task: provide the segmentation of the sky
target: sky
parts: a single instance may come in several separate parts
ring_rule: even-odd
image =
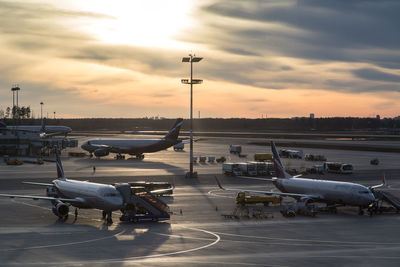
[[[172,118],[190,116],[190,86],[181,84],[181,79],[190,77],[190,65],[180,60],[191,53],[204,59],[194,65],[194,78],[204,80],[203,84],[194,86],[193,96],[194,116],[226,118],[234,117],[247,118],[308,116],[311,112],[317,117],[351,116],[358,117],[392,117],[400,115],[400,34],[400,0],[297,0],[198,0],[194,1],[184,0],[84,0],[42,0],[0,1],[0,110],[12,105],[12,86],[17,83],[21,89],[19,93],[19,106],[31,106],[37,118],[40,114],[40,102],[43,102],[43,116],[69,118],[88,118],[101,117],[130,118],[158,116]]]

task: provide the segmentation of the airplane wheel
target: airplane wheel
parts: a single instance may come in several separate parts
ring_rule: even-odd
[[[158,218],[157,217],[153,217],[152,220],[153,222],[157,222],[158,220]]]
[[[59,216],[59,219],[57,219],[61,222],[65,222],[68,218],[68,215],[64,216]]]
[[[358,213],[360,216],[364,215],[364,211],[363,210],[359,210],[359,213]]]

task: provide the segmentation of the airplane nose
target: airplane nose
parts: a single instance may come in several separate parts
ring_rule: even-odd
[[[121,196],[120,198],[116,197],[118,198],[113,198],[113,199],[109,201],[110,206],[113,207],[110,209],[114,210],[117,210],[121,208],[123,204],[123,200]]]

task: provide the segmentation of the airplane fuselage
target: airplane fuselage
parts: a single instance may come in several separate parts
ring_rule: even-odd
[[[178,143],[178,140],[172,139],[161,138],[159,139],[97,139],[89,140],[85,142],[81,145],[81,148],[91,153],[98,149],[101,149],[100,145],[109,147],[109,151],[112,153],[124,153],[134,155],[138,155],[138,154],[155,152],[166,149]]]
[[[101,184],[67,179],[63,180],[58,179],[53,181],[54,186],[59,190],[60,197],[73,199],[77,198],[83,200],[82,204],[71,204],[74,206],[81,208],[91,208],[98,209],[106,211],[112,211],[117,210],[122,208],[123,204],[123,199],[120,193],[114,186]]]
[[[70,127],[64,126],[45,126],[43,130],[42,128],[42,126],[7,126],[7,128],[6,129],[10,131],[16,131],[35,132],[39,133],[42,132],[44,130],[47,133],[55,133],[66,134],[71,132],[72,131]]]
[[[341,204],[365,207],[375,201],[375,197],[369,188],[359,184],[347,182],[301,178],[277,178],[273,180],[274,185],[282,192],[287,193],[303,194],[306,195],[319,196],[318,199],[325,202],[337,203]]]

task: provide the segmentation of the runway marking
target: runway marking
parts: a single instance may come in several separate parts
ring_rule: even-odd
[[[47,248],[58,247],[74,245],[89,243],[99,241],[116,237],[116,236],[124,233],[126,231],[124,230],[120,232],[113,235],[99,238],[73,242],[57,244],[49,245],[36,246],[26,247],[17,248],[5,249],[0,249],[0,251],[10,251],[23,250],[40,249]]]
[[[271,237],[244,235],[227,233],[219,232],[214,232],[217,234],[231,236],[260,239],[272,240],[296,242],[304,242],[323,243],[338,244],[359,245],[400,245],[400,242],[392,242],[394,243],[386,242],[378,242],[358,241],[345,241],[325,240],[304,239],[277,238]]]
[[[108,260],[106,259],[101,261],[101,263],[107,262],[110,263],[134,261],[138,259],[144,259],[160,257],[169,256],[187,253],[196,251],[210,247],[218,243],[221,239],[219,235],[209,231],[197,228],[191,228],[183,226],[178,226],[180,227],[196,231],[200,231],[206,233],[215,237],[216,239],[212,242],[203,246],[195,248],[184,250],[178,251],[159,254],[142,256],[124,258],[122,259],[112,259]],[[82,244],[94,242],[112,238],[122,234],[126,231],[122,229],[122,231],[113,235],[105,237],[95,239],[80,241],[58,244],[38,246],[27,247],[23,248],[7,249],[0,250],[1,251],[9,251],[22,250],[37,249],[57,247]],[[49,210],[51,209],[47,208],[35,205],[17,201],[12,200],[18,203],[43,209]],[[63,263],[59,262],[59,264],[76,264],[82,262],[71,262]],[[211,239],[198,238],[192,237],[188,238],[203,240],[209,240]],[[175,237],[178,235],[169,235]],[[159,232],[154,234],[160,234]],[[182,236],[186,239],[187,237]],[[92,263],[98,263],[96,262],[91,262]],[[31,263],[34,264],[39,264],[37,263]]]
[[[202,229],[196,228],[182,227],[190,230],[203,232],[207,234],[211,235],[215,237],[214,241],[208,244],[199,247],[183,250],[171,252],[157,254],[151,255],[139,256],[123,258],[115,259],[106,259],[91,261],[83,261],[61,262],[57,262],[58,265],[63,265],[86,264],[101,264],[122,263],[126,263],[142,261],[146,259],[149,259],[161,257],[177,255],[196,251],[208,248],[215,245],[221,240],[220,236],[210,231]],[[54,265],[54,263],[42,262],[32,262],[28,263],[24,263],[24,265]],[[117,235],[122,234],[125,230],[121,232],[109,237],[99,238],[98,240],[115,237]],[[81,242],[86,243],[85,240]],[[74,244],[73,242],[67,244]],[[79,244],[79,242],[74,243]]]

